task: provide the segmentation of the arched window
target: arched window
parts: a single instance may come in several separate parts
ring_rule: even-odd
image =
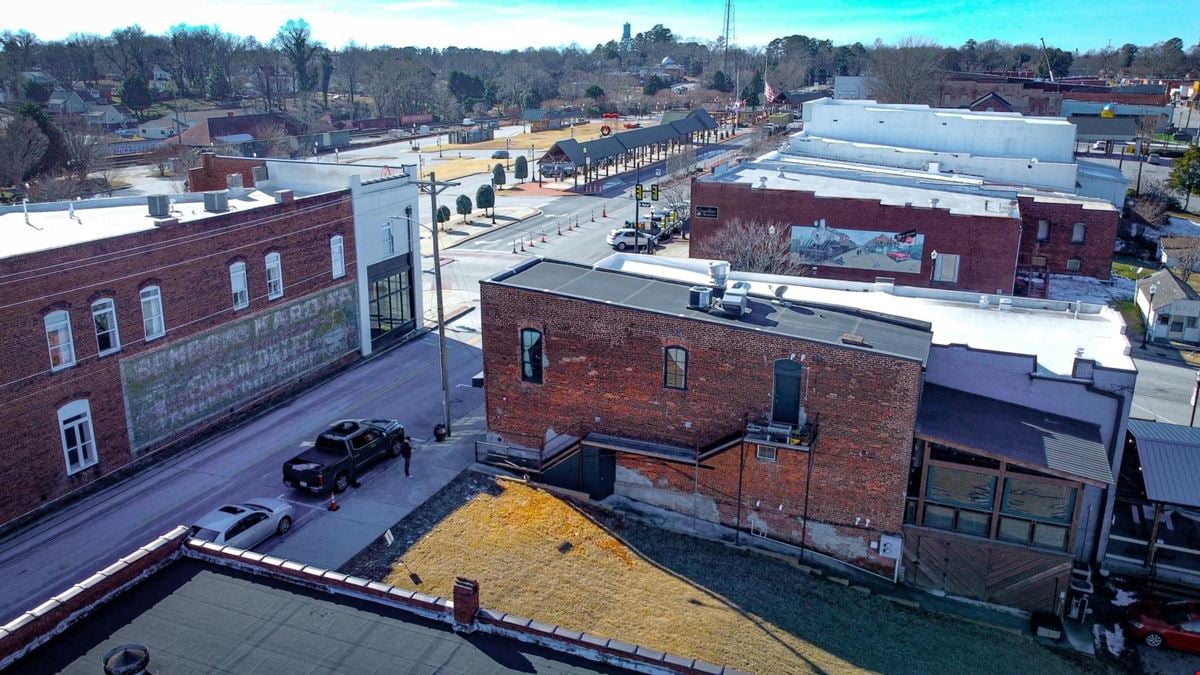
[[[664,387],[676,389],[687,389],[688,352],[685,348],[674,346],[664,349]]]
[[[284,293],[284,288],[282,276],[282,267],[280,254],[276,252],[271,252],[265,258],[267,283],[268,291],[268,300],[273,300],[282,297]]]
[[[163,336],[165,332],[165,323],[163,313],[163,308],[160,288],[156,286],[149,286],[141,290],[140,295],[141,306],[143,318],[144,334],[147,341]]]
[[[120,341],[114,300],[106,298],[97,301],[92,304],[92,314],[98,349],[98,354],[102,356],[120,350]]]
[[[337,279],[345,276],[344,244],[342,235],[336,235],[330,238],[330,250],[332,270],[332,278]]]
[[[1072,243],[1079,244],[1084,243],[1085,239],[1086,227],[1085,223],[1077,223],[1073,226],[1072,237]]]
[[[543,380],[543,360],[542,333],[534,329],[522,329],[520,333],[521,341],[521,361],[522,367],[521,376],[523,381],[541,384]]]
[[[57,370],[71,366],[75,364],[75,356],[73,346],[73,340],[68,311],[59,310],[48,314],[44,318],[44,324],[49,350],[52,370]]]
[[[229,272],[232,295],[233,306],[234,310],[247,308],[250,303],[248,289],[246,266],[245,262],[236,262],[230,265]]]
[[[57,411],[60,425],[60,435],[64,451],[67,475],[70,475],[95,464],[98,460],[90,414],[90,407],[87,400],[78,400],[65,405]]]
[[[791,359],[780,359],[775,361],[773,372],[774,377],[772,407],[772,421],[785,424],[798,425],[803,423],[801,409],[801,374],[802,368],[800,363]]]

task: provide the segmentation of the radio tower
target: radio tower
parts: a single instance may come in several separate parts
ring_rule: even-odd
[[[723,34],[724,50],[722,70],[728,77],[729,73],[728,63],[729,51],[731,43],[734,38],[734,19],[733,0],[726,0],[723,27]]]

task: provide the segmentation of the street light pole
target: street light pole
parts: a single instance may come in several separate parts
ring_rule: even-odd
[[[438,182],[435,177],[435,173],[431,171],[429,181],[415,181],[421,193],[431,195],[431,226],[433,246],[435,290],[439,339],[439,353],[441,381],[443,396],[443,422],[447,438],[451,435],[451,428],[448,377],[446,361],[446,344],[443,296],[441,282],[439,238],[437,222],[437,195],[450,187],[460,186],[458,182]]]

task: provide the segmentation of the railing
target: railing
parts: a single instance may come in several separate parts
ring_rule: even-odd
[[[509,468],[535,472],[540,472],[543,464],[544,450],[540,448],[536,450],[483,441],[475,441],[475,458],[477,462],[502,466]]]
[[[801,425],[796,425],[767,421],[756,423],[746,423],[746,440],[750,441],[791,447],[794,449],[808,451],[814,445],[819,429],[819,413]]]

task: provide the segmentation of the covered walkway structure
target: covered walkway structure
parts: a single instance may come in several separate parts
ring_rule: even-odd
[[[590,141],[580,142],[573,139],[565,139],[554,144],[538,162],[542,176],[573,174],[577,186],[581,173],[585,187],[600,178],[651,162],[661,161],[673,152],[681,152],[694,143],[716,141],[719,125],[705,109],[695,109],[683,118],[650,127],[633,129]]]

